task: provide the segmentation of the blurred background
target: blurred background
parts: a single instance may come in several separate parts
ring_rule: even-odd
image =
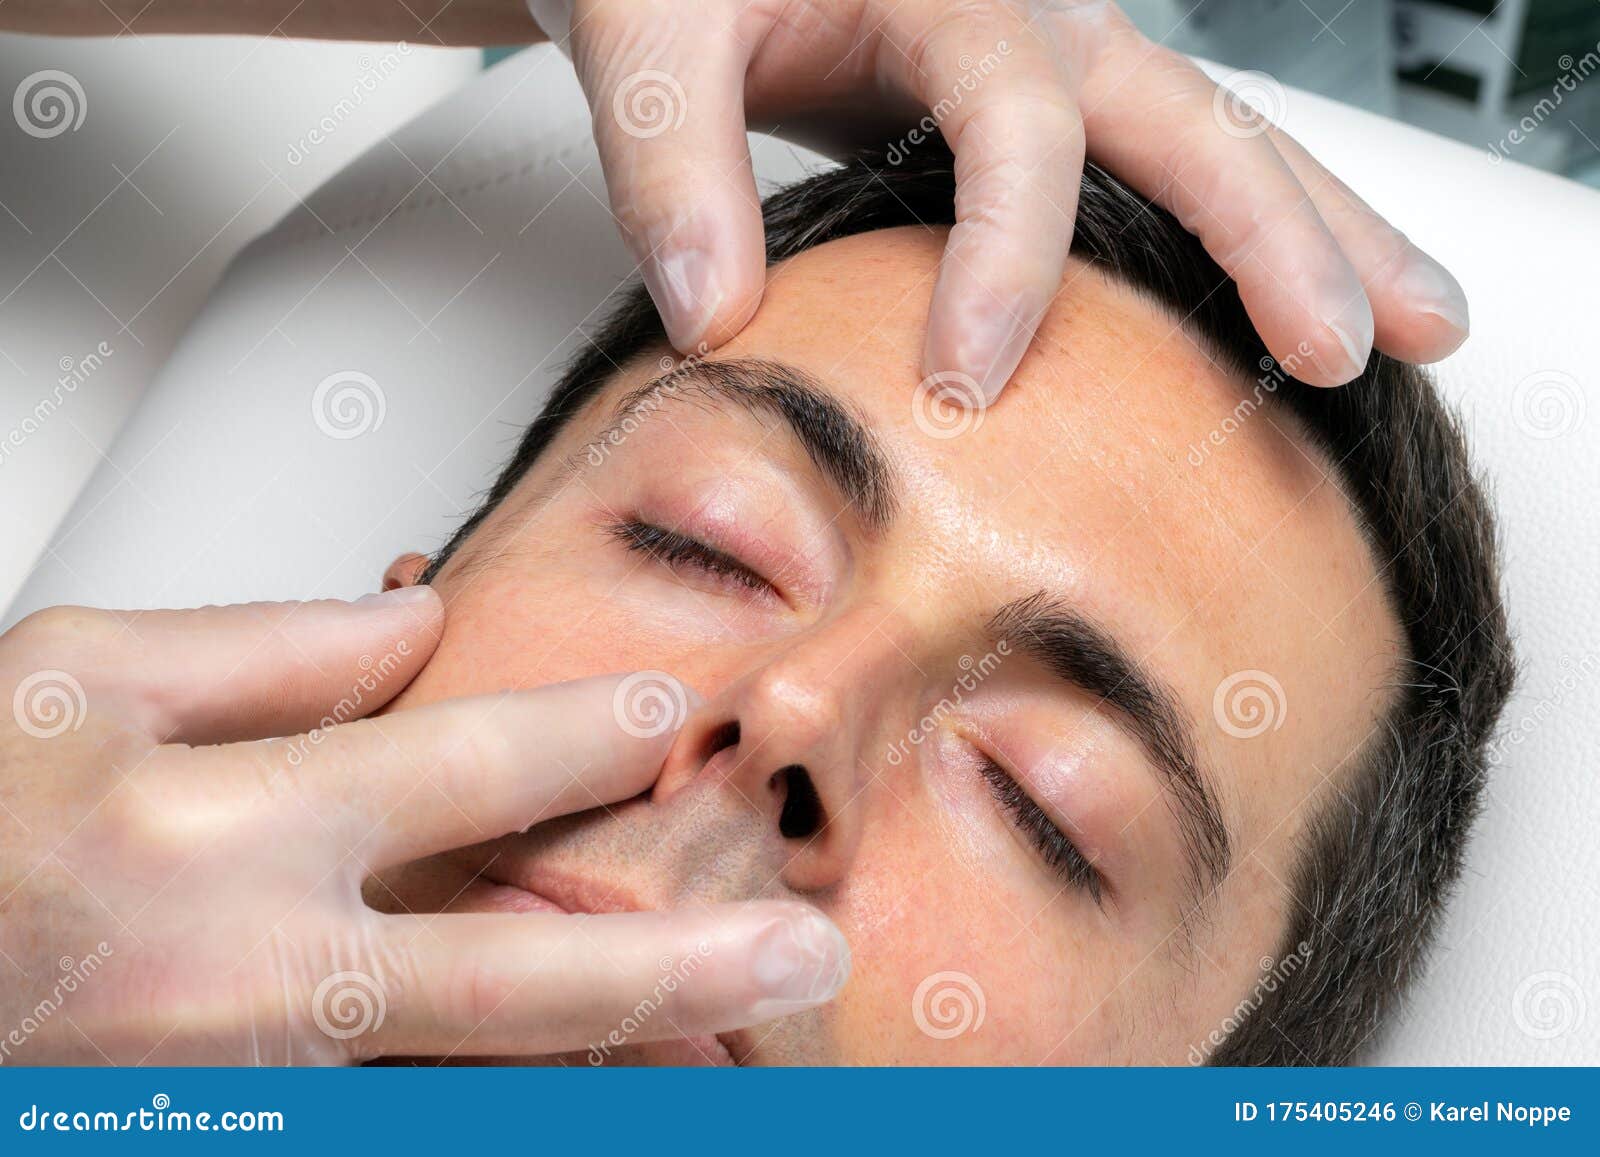
[[[1600,4],[1593,0],[1125,0],[1123,7],[1147,35],[1176,49],[1238,68],[1268,72],[1282,82],[1401,120],[1520,162],[1600,185],[1600,85],[1584,83],[1600,70]]]
[[[182,39],[142,36],[135,25],[112,39],[72,40],[0,35],[0,96],[9,96],[10,116],[0,114],[0,532],[0,608],[6,605],[49,544],[133,407],[232,257],[333,173],[368,148],[396,149],[384,136],[509,52],[431,46],[420,20],[416,44],[312,44],[275,37]],[[1600,184],[1600,0],[1124,0],[1124,7],[1151,38],[1174,48],[1428,128],[1482,150],[1487,163],[1521,163]],[[1242,76],[1233,86],[1249,99],[1283,99],[1277,85]],[[432,179],[417,166],[419,187]]]
[[[1280,82],[1391,117],[1531,165],[1600,186],[1600,88],[1582,84],[1600,69],[1600,0],[1122,0],[1121,7],[1149,38],[1174,49],[1239,69],[1266,72]],[[494,49],[485,54],[489,64],[516,50]]]

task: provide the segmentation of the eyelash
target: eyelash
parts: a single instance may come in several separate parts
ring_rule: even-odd
[[[1097,905],[1102,903],[1104,889],[1100,875],[1030,796],[995,761],[985,758],[982,772],[994,798],[1004,808],[1038,850],[1048,866],[1071,886],[1086,889]],[[771,584],[736,558],[682,533],[635,520],[623,520],[606,529],[608,533],[630,551],[643,554],[675,570],[688,569],[756,591],[769,592]]]
[[[608,528],[608,533],[628,550],[645,555],[674,570],[691,570],[718,580],[732,582],[754,592],[771,592],[771,586],[764,578],[734,557],[682,533],[635,520],[624,520]]]
[[[982,773],[995,800],[1006,809],[1026,837],[1036,846],[1047,865],[1072,887],[1085,889],[1096,904],[1101,906],[1103,898],[1103,880],[1078,849],[1059,829],[1039,806],[1004,769],[991,759],[984,758]]]

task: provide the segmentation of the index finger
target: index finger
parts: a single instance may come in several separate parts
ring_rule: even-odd
[[[1237,285],[1240,297],[1269,351],[1280,361],[1296,366],[1296,376],[1311,384],[1331,387],[1355,379],[1366,366],[1374,340],[1374,317],[1362,283],[1311,198],[1266,135],[1271,122],[1242,100],[1231,98],[1188,60],[1129,31],[1111,37],[1084,84],[1083,111],[1094,159],[1143,194],[1168,208]]]
[[[640,271],[671,342],[680,353],[704,353],[736,336],[758,307],[766,281],[761,208],[747,143],[743,96],[749,52],[736,38],[695,35],[694,27],[713,17],[685,5],[680,13],[665,7],[657,16],[669,22],[651,51],[650,67],[640,69],[635,54],[618,50],[617,40],[629,36],[596,16],[573,32],[574,59],[594,111],[593,130],[613,214]]]
[[[902,29],[912,50],[906,82],[932,111],[955,157],[955,217],[933,291],[922,371],[977,408],[998,397],[1030,345],[1039,321],[1059,289],[1072,239],[1085,148],[1083,127],[1069,82],[1046,45],[1011,13],[1000,9],[950,17],[926,33]],[[971,92],[958,102],[948,97],[971,86]]]
[[[598,915],[510,914],[396,915],[377,918],[371,939],[392,968],[397,962],[410,983],[392,985],[396,999],[382,1035],[355,1042],[363,1052],[393,1055],[545,1055],[594,1047],[591,1063],[600,1064],[622,1043],[697,1037],[760,1024],[825,1004],[837,994],[850,973],[851,950],[836,926],[814,907],[790,901],[754,901],[679,909]],[[713,1054],[721,1047],[703,1039],[702,1048]]]
[[[454,699],[349,724],[273,745],[285,763],[299,763],[303,788],[343,849],[353,849],[370,871],[521,831],[542,820],[630,798],[653,784],[675,735],[700,697],[665,671],[594,677],[532,689]]]

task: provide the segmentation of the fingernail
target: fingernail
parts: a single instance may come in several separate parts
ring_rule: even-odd
[[[1364,371],[1371,351],[1374,334],[1374,325],[1370,307],[1364,294],[1359,294],[1354,301],[1347,304],[1338,314],[1324,322],[1326,328],[1338,343],[1341,353],[1339,357],[1327,357],[1315,352],[1310,359],[1327,378],[1340,383],[1351,381]]]
[[[697,346],[720,307],[723,295],[712,258],[705,250],[691,247],[653,255],[644,265],[643,276],[673,347],[681,351],[692,350]]]
[[[851,959],[848,943],[834,924],[814,909],[804,907],[796,916],[778,919],[757,940],[752,965],[758,991],[764,994],[752,1007],[752,1013],[765,1019],[773,1019],[825,1003],[839,993],[849,975]]]
[[[1396,282],[1396,288],[1417,310],[1434,314],[1462,333],[1466,333],[1470,327],[1468,303],[1464,292],[1458,282],[1439,264],[1420,250],[1413,247]]]
[[[387,591],[370,593],[355,600],[354,605],[380,610],[406,606],[413,606],[432,601],[436,596],[429,586],[421,584],[398,587]]]

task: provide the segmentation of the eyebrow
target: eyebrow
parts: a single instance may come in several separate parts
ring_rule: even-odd
[[[1132,657],[1114,635],[1070,605],[1042,591],[1007,603],[988,620],[988,632],[1017,646],[1055,676],[1109,706],[1115,722],[1138,743],[1154,767],[1173,808],[1183,841],[1192,910],[1200,907],[1227,875],[1232,859],[1232,841],[1209,777],[1201,767],[1188,720],[1173,689]],[[891,462],[865,422],[807,373],[782,362],[743,358],[689,363],[661,375],[627,393],[616,406],[612,424],[600,442],[632,416],[660,406],[666,397],[697,396],[771,414],[784,422],[818,468],[853,505],[865,526],[878,533],[888,528],[898,510],[898,486]]]
[[[898,506],[898,487],[890,460],[862,417],[856,415],[816,380],[794,366],[763,359],[741,358],[687,363],[633,389],[618,402],[612,424],[597,441],[604,442],[630,417],[660,406],[666,397],[694,396],[731,402],[745,409],[764,412],[781,419],[816,466],[857,513],[865,527],[877,534],[893,522]]]
[[[1200,765],[1188,720],[1174,691],[1134,660],[1114,636],[1073,608],[1041,592],[1008,603],[988,621],[989,633],[1012,643],[1058,677],[1108,705],[1120,727],[1140,745],[1155,768],[1173,804],[1185,847],[1192,906],[1198,908],[1227,875],[1232,857],[1232,840],[1209,778]]]

